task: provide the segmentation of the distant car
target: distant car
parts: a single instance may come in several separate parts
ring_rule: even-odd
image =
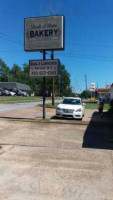
[[[17,96],[29,96],[27,92],[19,90],[16,90],[15,92]]]
[[[25,97],[29,96],[27,92],[23,91],[21,91],[22,96],[27,96]]]
[[[10,94],[10,96],[15,96],[16,94],[17,93],[11,90],[8,90]]]
[[[14,93],[15,91],[15,95],[20,96],[22,96],[22,94],[20,90],[15,90]]]
[[[6,89],[3,89],[1,95],[4,96],[11,96],[10,91]]]
[[[64,97],[61,103],[57,106],[56,111],[56,116],[63,117],[72,117],[76,119],[81,119],[81,121],[84,115],[85,109],[85,105],[86,104],[82,103],[82,99],[77,97]]]

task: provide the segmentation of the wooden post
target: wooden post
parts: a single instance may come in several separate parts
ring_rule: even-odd
[[[47,118],[46,117],[45,104],[45,99],[46,95],[45,88],[46,77],[43,77],[43,119]],[[43,60],[47,59],[46,58],[46,53],[44,49],[43,51]]]
[[[55,97],[54,92],[54,76],[52,79],[52,104],[54,107],[54,95]],[[52,49],[51,54],[51,58],[53,61],[54,57],[54,51]]]

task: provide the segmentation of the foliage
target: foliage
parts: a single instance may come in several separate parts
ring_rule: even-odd
[[[113,100],[111,100],[109,106],[110,104],[110,107],[108,111],[112,116],[113,112]]]
[[[0,59],[0,73],[1,71],[0,81],[18,82],[22,83],[27,84],[31,87],[32,91],[35,92],[35,95],[40,96],[44,95],[43,94],[43,78],[38,78],[30,77],[29,74],[29,65],[25,64],[23,66],[23,68],[22,68],[16,64],[13,65],[11,69],[8,67],[2,59]],[[66,70],[64,65],[60,65],[60,73],[59,77],[55,78],[54,79],[54,84],[55,96],[72,96],[72,89],[70,85],[70,75],[68,71]],[[46,78],[46,96],[51,96],[52,90],[52,82],[53,78]]]
[[[85,90],[81,93],[80,97],[83,98],[91,98],[91,92],[89,90]]]
[[[7,82],[8,80],[10,68],[6,65],[4,61],[0,58],[0,81]]]
[[[21,82],[21,78],[22,72],[21,67],[15,64],[14,64],[12,68],[9,73],[10,73],[9,80],[11,82],[17,82],[18,79],[18,82]]]

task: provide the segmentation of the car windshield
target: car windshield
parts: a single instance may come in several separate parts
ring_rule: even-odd
[[[63,99],[62,104],[66,104],[75,105],[80,105],[81,103],[82,102],[78,99]]]

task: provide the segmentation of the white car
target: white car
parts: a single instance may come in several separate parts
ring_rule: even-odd
[[[65,97],[59,105],[57,106],[56,111],[56,116],[63,117],[72,117],[76,119],[81,119],[81,121],[84,115],[85,109],[85,105],[86,104],[82,103],[82,99],[77,97]]]
[[[11,96],[15,96],[17,94],[15,92],[11,91],[9,91]]]

